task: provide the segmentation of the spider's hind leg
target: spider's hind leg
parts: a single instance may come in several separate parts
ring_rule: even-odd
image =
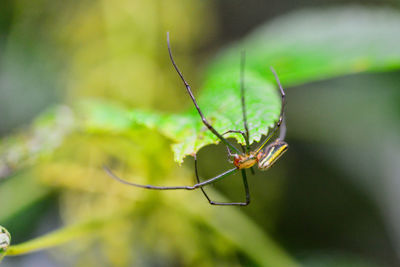
[[[231,206],[247,206],[250,202],[250,194],[248,186],[247,179],[246,175],[245,170],[242,170],[242,175],[243,181],[246,197],[246,201],[244,202],[218,202],[212,201],[205,191],[203,187],[200,187],[201,190],[203,194],[211,205]],[[196,179],[197,183],[200,183],[199,175],[198,174],[197,161],[197,157],[195,154],[194,156],[195,171]]]

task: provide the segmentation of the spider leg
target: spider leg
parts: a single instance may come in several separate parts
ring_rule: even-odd
[[[211,205],[231,206],[247,206],[250,202],[250,194],[248,185],[247,180],[246,173],[244,169],[242,169],[242,175],[244,187],[245,188],[246,200],[245,202],[216,202],[211,200],[205,191],[202,187],[200,188],[203,194]],[[197,157],[196,156],[194,157],[195,161],[195,173],[197,182],[200,183],[199,175],[198,174],[197,161]]]
[[[276,72],[273,67],[270,67],[271,71],[273,74],[279,87],[281,95],[281,108],[279,120],[278,119],[277,125],[278,127],[281,126],[283,119],[284,115],[284,111],[286,95],[283,89],[278,76]]]
[[[280,116],[273,129],[268,135],[264,141],[255,152],[257,153],[266,145],[269,140],[277,131],[280,127],[283,121],[284,115],[284,111],[286,95],[283,89],[279,79],[277,75],[275,69],[274,71],[273,67],[270,67],[271,70],[275,78],[280,90],[281,96],[281,107]],[[285,128],[281,135],[283,138],[286,133],[286,126]]]
[[[204,125],[217,137],[226,145],[230,147],[232,149],[239,153],[240,151],[235,147],[219,133],[215,130],[215,129],[208,121],[200,109],[194,96],[189,85],[184,78],[183,75],[177,66],[173,58],[169,39],[169,32],[167,32],[167,42],[169,55],[172,63],[175,69],[180,77],[186,88],[188,93],[190,96],[201,118]]]
[[[246,135],[246,133],[240,130],[229,130],[225,132],[221,135],[224,135],[228,133],[238,133],[242,135],[245,141],[246,145],[245,150],[242,145],[243,154],[244,153],[248,153],[250,150],[250,146],[249,141]]]
[[[244,81],[245,61],[245,51],[242,51],[241,55],[240,72],[240,80],[241,100],[241,105],[242,107],[243,121],[246,134],[242,134],[244,138],[246,141],[247,152],[250,151],[249,135],[249,131],[247,121],[246,111],[244,87]]]
[[[227,146],[226,145],[228,155],[227,160],[228,158],[228,162],[233,164],[233,163],[232,159],[233,155],[230,150],[231,149]]]
[[[233,130],[229,130],[225,132],[221,135],[224,135],[228,133],[238,133],[242,134],[245,139],[245,133],[242,131]],[[226,146],[228,155],[228,162],[233,163],[233,160],[232,162],[231,158],[233,155],[232,151],[230,150],[229,146]],[[241,144],[242,149],[244,153],[246,152],[243,146]]]
[[[198,174],[197,159],[197,155],[194,155],[194,162],[195,170],[196,182],[199,183],[200,183],[199,175]],[[200,187],[202,188],[200,188],[203,194],[209,202],[210,203],[212,202],[207,194],[204,189],[204,188]],[[229,148],[228,149],[229,151]]]
[[[192,186],[160,186],[146,185],[133,183],[125,180],[119,177],[112,172],[108,167],[104,166],[103,167],[103,168],[110,177],[124,184],[141,188],[156,190],[177,190],[181,189],[186,190],[192,190],[196,189],[201,188],[204,186],[215,182],[234,173],[237,169],[236,167],[214,177],[200,183],[198,183]]]
[[[279,135],[279,140],[284,140],[286,135],[286,127],[285,118],[283,118],[282,123],[279,129],[280,130]]]

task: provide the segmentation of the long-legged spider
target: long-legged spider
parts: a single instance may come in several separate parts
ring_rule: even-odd
[[[170,59],[174,67],[184,84],[201,118],[203,123],[220,141],[226,145],[230,159],[235,167],[205,181],[200,182],[197,165],[197,158],[195,154],[194,159],[195,172],[197,184],[190,186],[163,186],[145,185],[129,182],[117,176],[109,168],[104,167],[105,171],[113,178],[118,181],[125,184],[146,189],[161,190],[176,190],[180,189],[189,190],[200,189],[211,205],[234,205],[245,206],[250,203],[250,194],[245,170],[250,168],[253,171],[252,167],[257,163],[260,170],[264,171],[270,168],[288,148],[288,144],[284,140],[286,132],[284,121],[285,94],[275,70],[271,66],[271,70],[274,75],[280,90],[281,98],[281,106],[280,117],[265,139],[257,149],[252,151],[250,150],[249,133],[247,122],[244,91],[244,53],[242,53],[240,86],[241,90],[241,102],[244,127],[245,131],[237,130],[230,130],[221,134],[211,125],[203,114],[197,103],[189,85],[184,78],[181,72],[174,61],[171,50],[169,38],[169,33],[167,33],[167,42]],[[245,202],[216,202],[211,200],[205,191],[203,187],[220,180],[240,170],[241,171],[246,198]],[[243,152],[237,149],[233,144],[223,137],[227,133],[238,133],[242,135],[247,145],[242,147]],[[278,138],[273,142],[268,145],[266,145],[278,130],[280,130]]]

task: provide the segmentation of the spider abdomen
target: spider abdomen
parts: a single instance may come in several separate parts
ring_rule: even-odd
[[[264,171],[270,168],[284,153],[288,148],[288,144],[285,142],[278,139],[274,142],[267,146],[264,150],[260,151],[257,155],[258,162],[258,166],[260,170]]]

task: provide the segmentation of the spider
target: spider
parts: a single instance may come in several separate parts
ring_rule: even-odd
[[[159,186],[138,184],[126,181],[113,173],[108,167],[104,166],[104,169],[110,177],[124,184],[147,189],[160,190],[194,190],[200,188],[205,197],[211,205],[216,205],[247,206],[250,202],[250,193],[246,173],[246,169],[250,169],[254,175],[253,166],[258,163],[258,168],[263,171],[269,169],[283,154],[288,149],[288,145],[284,140],[286,132],[286,127],[284,121],[285,94],[275,70],[271,67],[270,68],[278,84],[281,96],[281,104],[280,117],[259,147],[251,152],[249,140],[249,131],[247,123],[244,89],[244,53],[242,53],[241,62],[241,76],[240,80],[242,113],[244,126],[244,131],[238,130],[230,130],[221,134],[211,125],[200,109],[188,83],[174,61],[171,50],[169,38],[169,33],[167,33],[167,43],[169,55],[173,66],[183,82],[190,97],[201,118],[203,123],[220,141],[226,145],[230,161],[235,167],[205,181],[201,182],[198,175],[197,158],[194,154],[194,163],[195,173],[197,184],[190,186]],[[245,202],[218,202],[212,201],[205,191],[203,187],[219,180],[239,171],[241,171],[244,189],[246,195]],[[226,133],[237,133],[242,135],[245,141],[246,145],[242,147],[243,152],[236,148],[233,144],[223,137]],[[268,142],[274,135],[279,130],[279,137],[267,146]]]

